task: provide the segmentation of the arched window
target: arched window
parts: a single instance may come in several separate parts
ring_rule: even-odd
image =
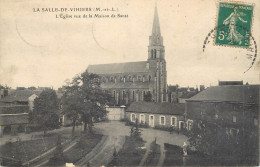
[[[150,83],[151,79],[151,75],[149,75],[148,80]]]
[[[154,58],[156,58],[156,49],[154,49]]]
[[[114,80],[114,78],[112,77],[110,77],[110,82],[113,82]]]
[[[141,81],[142,80],[142,76],[139,75],[137,79],[139,80],[137,81]]]
[[[128,76],[128,81],[132,81],[132,77],[130,76]]]

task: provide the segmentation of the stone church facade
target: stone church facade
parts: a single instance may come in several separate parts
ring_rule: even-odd
[[[135,101],[143,101],[145,96],[150,92],[152,96],[152,101],[158,102],[162,102],[167,101],[166,93],[167,89],[167,76],[165,56],[165,49],[163,43],[163,37],[161,36],[159,20],[157,9],[156,7],[155,9],[152,32],[151,36],[149,37],[148,56],[147,61],[134,62],[120,63],[107,64],[91,65],[88,66],[88,72],[98,74],[101,78],[101,87],[104,89],[109,91],[115,99],[115,104],[129,104]]]

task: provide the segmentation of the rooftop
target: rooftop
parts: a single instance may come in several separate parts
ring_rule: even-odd
[[[260,85],[225,85],[221,86],[213,86],[208,88],[194,96],[187,100],[188,101],[220,101],[233,102],[252,103],[259,104],[260,86]]]
[[[0,101],[5,102],[13,102],[18,101],[23,102],[27,102],[29,97],[33,95],[34,94],[36,94],[38,96],[40,95],[41,91],[25,90],[13,90],[15,91],[11,91],[9,94],[9,95],[2,99],[0,99]]]
[[[0,114],[0,125],[12,125],[16,124],[14,125],[21,124],[28,124],[29,122],[28,118],[28,114],[26,113],[23,113],[19,114]]]
[[[93,65],[89,65],[87,70],[88,70],[89,73],[102,74],[109,74],[124,73],[128,73],[143,72],[147,72],[150,70],[146,67],[147,65],[147,61],[141,61],[139,62],[133,62],[121,63],[103,64]]]
[[[181,115],[183,114],[185,109],[185,105],[183,104],[163,103],[145,102],[141,101],[139,102],[135,102],[131,103],[129,107],[127,108],[126,112],[130,112],[145,113],[161,114],[172,115]]]

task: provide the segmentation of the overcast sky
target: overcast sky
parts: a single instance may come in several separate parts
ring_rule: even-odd
[[[0,0],[0,84],[6,84],[14,88],[18,86],[51,86],[57,88],[63,85],[66,79],[70,79],[75,75],[84,71],[91,64],[97,64],[142,61],[146,61],[148,56],[147,48],[152,29],[155,1],[147,0],[115,0],[111,1],[101,0],[79,0],[73,1],[69,0],[57,1],[13,0],[9,1]],[[207,86],[217,84],[218,80],[243,80],[252,84],[260,83],[260,60],[258,55],[255,65],[244,74],[252,61],[246,58],[247,49],[214,46],[212,40],[207,46],[205,52],[201,51],[207,34],[216,26],[217,4],[215,0],[165,0],[157,2],[160,25],[165,47],[165,56],[167,64],[168,84],[184,86],[194,86],[202,84]],[[63,12],[64,15],[103,14],[121,14],[128,15],[128,18],[72,18],[64,19],[56,18],[61,12],[34,12],[33,9],[41,8],[66,8],[113,8],[119,10],[115,12],[95,12],[91,11],[79,12]],[[260,42],[260,15],[259,0],[246,1],[255,4],[253,26],[253,34],[258,46]]]

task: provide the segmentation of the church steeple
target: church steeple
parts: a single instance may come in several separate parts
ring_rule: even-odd
[[[164,59],[164,54],[163,37],[161,35],[159,20],[158,12],[157,10],[157,6],[155,6],[154,17],[153,22],[152,33],[150,37],[149,38],[148,55],[148,59]]]
[[[157,10],[157,6],[155,6],[154,18],[153,22],[152,35],[153,37],[161,37],[160,27],[158,14]],[[153,38],[155,39],[157,38]],[[155,40],[154,42],[156,42]]]

